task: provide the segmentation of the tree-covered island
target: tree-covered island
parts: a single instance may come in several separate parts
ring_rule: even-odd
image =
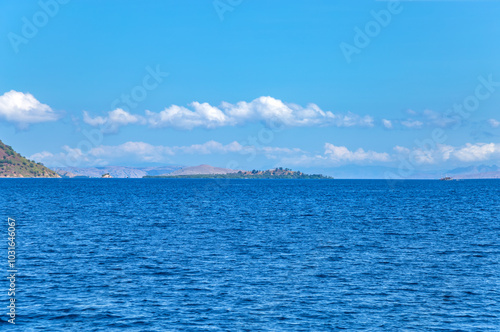
[[[144,176],[144,178],[173,178],[196,179],[333,179],[333,177],[326,176],[319,174],[306,174],[299,171],[294,171],[288,168],[279,167],[274,169],[262,171],[258,170],[246,171],[239,171],[231,173],[221,174],[201,174],[179,175],[168,175],[168,174],[157,176]]]

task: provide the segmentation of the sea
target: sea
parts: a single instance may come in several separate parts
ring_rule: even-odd
[[[440,331],[500,331],[500,180],[430,181],[336,180],[83,179],[0,179],[0,265],[3,277],[0,283],[0,330],[37,331]],[[9,323],[10,286],[8,259],[8,218],[15,219],[15,324]]]

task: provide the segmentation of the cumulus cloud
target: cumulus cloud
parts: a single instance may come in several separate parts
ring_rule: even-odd
[[[408,110],[404,113],[411,116],[403,118],[389,120],[383,119],[382,124],[387,128],[393,128],[394,125],[400,125],[404,129],[420,129],[424,127],[436,128],[448,128],[456,125],[463,120],[457,114],[446,112],[438,112],[427,109],[422,111]]]
[[[30,156],[31,159],[53,166],[101,166],[111,164],[121,160],[158,163],[163,162],[173,162],[172,158],[182,155],[238,154],[255,156],[259,155],[271,160],[278,160],[281,165],[334,167],[342,165],[353,164],[365,165],[370,164],[396,165],[402,160],[408,161],[413,165],[436,165],[443,164],[449,161],[455,164],[460,164],[500,160],[500,143],[470,143],[456,147],[450,145],[438,144],[431,148],[395,146],[391,152],[379,152],[360,148],[352,150],[345,146],[335,145],[331,143],[325,143],[323,153],[315,153],[297,148],[243,145],[236,141],[226,144],[211,140],[204,143],[185,146],[172,146],[154,145],[143,142],[127,142],[116,146],[102,145],[85,150],[79,147],[75,148],[64,146],[61,153],[53,153],[45,151]]]
[[[421,116],[426,125],[431,126],[444,128],[449,127],[456,124],[457,122],[456,116],[450,117],[450,115],[445,113],[442,113],[430,110],[427,109],[427,110],[422,111]]]
[[[141,116],[131,114],[119,108],[112,111],[110,111],[106,117],[102,117],[98,116],[93,118],[85,111],[82,113],[84,114],[83,119],[84,122],[92,126],[100,126],[103,130],[103,132],[116,132],[120,126],[124,126],[130,124],[143,124],[147,121]]]
[[[491,126],[491,127],[496,128],[500,127],[500,121],[499,121],[495,119],[492,119],[488,120],[488,121]]]
[[[55,154],[47,151],[34,154],[29,158],[53,166],[65,166],[88,165],[96,166],[103,165],[107,165],[117,160],[123,159],[144,162],[170,162],[169,157],[182,154],[196,154],[201,155],[234,153],[242,151],[248,148],[235,141],[228,144],[223,144],[212,140],[201,144],[195,144],[187,146],[170,146],[154,145],[143,142],[128,142],[118,145],[113,146],[107,145],[102,145],[86,149],[82,147],[72,148],[68,146],[63,146],[61,152]]]
[[[421,128],[423,126],[423,122],[417,120],[407,119],[409,120],[402,121],[401,124],[406,127],[409,128]]]
[[[359,148],[356,150],[351,150],[345,146],[338,146],[331,143],[325,143],[323,154],[314,154],[297,149],[295,150],[293,155],[283,157],[281,164],[290,165],[312,167],[316,166],[327,167],[334,167],[349,164],[362,164],[385,163],[392,161],[392,157],[389,153],[366,150]]]
[[[484,161],[500,157],[500,144],[491,143],[487,144],[485,143],[471,144],[469,143],[465,146],[452,152],[454,156],[461,161],[468,162]]]
[[[500,144],[496,143],[468,143],[463,146],[455,147],[450,145],[438,144],[433,148],[424,149],[415,147],[413,149],[397,146],[394,149],[396,156],[402,156],[409,159],[413,163],[418,165],[423,164],[436,164],[448,161],[463,162],[467,162],[472,163],[493,160],[500,158]]]
[[[438,144],[432,148],[425,148],[415,147],[411,148],[400,146],[394,146],[392,153],[380,152],[362,149],[352,150],[344,146],[339,146],[329,143],[325,143],[323,155],[314,154],[296,150],[296,154],[284,159],[285,164],[307,166],[335,166],[343,164],[368,164],[379,163],[388,164],[393,163],[398,164],[402,159],[408,161],[414,165],[436,165],[443,164],[449,161],[455,164],[460,164],[500,160],[500,143],[478,143],[474,144],[468,143],[462,146],[455,147],[450,145]]]
[[[330,143],[325,143],[325,150],[324,154],[331,160],[335,161],[362,162],[372,162],[376,161],[381,162],[386,162],[391,160],[389,153],[381,153],[373,151],[365,151],[364,149],[360,148],[355,151],[350,151],[347,147],[343,146],[336,146]]]
[[[410,149],[409,149],[405,147],[400,146],[396,146],[392,149],[397,153],[402,154],[410,153]]]
[[[306,126],[325,126],[348,127],[356,126],[367,127],[374,127],[374,119],[370,116],[362,116],[352,113],[340,114],[322,110],[315,104],[309,104],[305,107],[289,103],[270,97],[260,97],[250,102],[241,101],[235,104],[224,102],[219,106],[215,106],[205,103],[193,102],[188,107],[173,105],[159,112],[145,111],[145,116],[133,115],[120,109],[120,119],[127,119],[128,121],[117,121],[112,118],[112,111],[105,117],[91,117],[88,113],[84,112],[84,121],[88,124],[94,126],[101,126],[108,123],[114,129],[120,126],[132,123],[147,124],[151,127],[156,128],[168,127],[189,130],[197,127],[212,128],[241,125],[252,122],[262,121],[271,126],[287,126],[291,127]]]
[[[55,121],[59,119],[60,115],[53,111],[48,105],[40,103],[32,94],[28,93],[19,92],[12,90],[0,96],[0,118],[8,122],[17,124],[19,127],[24,128],[31,124],[44,122]]]
[[[415,147],[412,149],[405,147],[400,146],[396,146],[392,149],[395,152],[394,159],[408,158],[412,164],[420,165],[425,164],[432,164],[449,159],[450,158],[444,158],[445,154],[444,152],[448,150],[448,146],[439,144],[433,149],[424,149],[417,147]]]
[[[127,142],[117,146],[99,146],[92,149],[86,154],[94,159],[118,159],[124,157],[131,158],[147,162],[159,162],[164,161],[167,156],[175,155],[171,147],[165,146],[156,146],[142,142]]]
[[[245,148],[241,144],[235,141],[229,144],[225,145],[218,142],[212,140],[207,142],[203,144],[195,144],[190,146],[174,147],[174,151],[179,151],[186,154],[206,154],[219,153],[240,152]]]
[[[382,122],[385,128],[390,129],[394,128],[393,127],[392,121],[385,119],[383,119]]]
[[[89,166],[103,166],[107,163],[103,160],[99,160],[85,153],[80,149],[76,148],[72,148],[66,145],[62,147],[63,151],[56,153],[45,151],[33,154],[28,158],[35,161],[40,162],[50,167],[53,166],[59,167],[72,166],[78,166],[82,165]]]
[[[152,112],[148,110],[146,112],[147,123],[152,127],[156,128],[171,127],[181,129],[192,129],[196,127],[213,128],[220,127],[228,124],[228,118],[221,110],[206,103],[201,104],[196,102],[191,104],[193,110],[181,106],[173,105],[158,113]]]
[[[415,147],[411,148],[400,146],[396,146],[392,149],[392,153],[380,152],[373,151],[360,148],[356,150],[351,150],[345,146],[339,146],[329,143],[325,143],[323,154],[313,154],[299,150],[293,155],[288,156],[282,159],[283,163],[288,165],[334,167],[339,165],[352,164],[371,164],[398,165],[403,159],[415,166],[443,165],[448,162],[457,165],[462,165],[465,163],[469,163],[500,160],[500,143],[479,143],[473,144],[469,143],[462,146],[455,147],[450,145],[441,144],[437,144],[432,148],[427,148]]]

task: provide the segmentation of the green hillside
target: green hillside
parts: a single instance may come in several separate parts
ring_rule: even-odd
[[[34,162],[27,159],[16,152],[9,146],[0,141],[0,177],[26,177],[30,178],[37,177],[43,177],[56,178],[60,177],[58,174],[43,165],[43,164]]]

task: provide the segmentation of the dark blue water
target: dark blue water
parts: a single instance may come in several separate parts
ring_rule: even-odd
[[[0,329],[26,331],[219,331],[327,331],[339,329],[381,331],[393,330],[500,331],[500,181],[402,181],[390,186],[384,181],[233,180],[226,182],[203,180],[110,179],[105,180],[6,179],[0,181],[0,225],[1,246],[0,267],[6,276],[7,216],[16,218],[18,250],[17,310],[16,327],[1,321]],[[1,307],[5,308],[8,300],[6,280],[0,293]],[[0,319],[7,320],[6,309],[2,309]]]

